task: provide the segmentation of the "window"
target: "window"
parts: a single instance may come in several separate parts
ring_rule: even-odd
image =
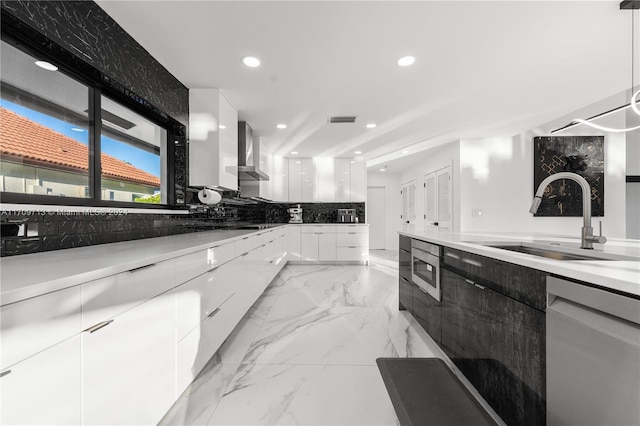
[[[11,200],[46,203],[48,198],[63,197],[86,200],[80,202],[66,201],[71,204],[98,205],[121,203],[152,204],[167,204],[167,133],[166,129],[101,93],[99,89],[83,83],[46,64],[44,68],[35,64],[39,60],[2,40],[0,70],[1,80],[0,113],[0,191]]]

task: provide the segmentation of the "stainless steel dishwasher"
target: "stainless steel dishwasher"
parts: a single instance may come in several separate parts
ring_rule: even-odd
[[[553,277],[547,277],[547,305],[546,322],[547,344],[547,425],[640,425],[640,300]]]

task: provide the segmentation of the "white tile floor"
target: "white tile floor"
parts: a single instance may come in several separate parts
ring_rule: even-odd
[[[233,333],[203,371],[166,415],[161,425],[398,425],[397,419],[375,362],[377,357],[438,356],[431,340],[410,315],[398,310],[397,261],[393,262],[396,253],[377,250],[369,266],[287,266],[250,310]]]

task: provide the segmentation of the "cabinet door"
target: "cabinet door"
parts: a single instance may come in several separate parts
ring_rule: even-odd
[[[442,347],[467,378],[507,424],[532,425],[545,424],[545,370],[544,366],[545,340],[544,313],[465,278],[446,269],[442,269],[441,279],[442,299]]]
[[[413,314],[415,318],[422,327],[432,338],[439,346],[441,343],[442,322],[441,311],[441,303],[425,292],[419,287],[414,284],[413,293]]]
[[[410,280],[406,278],[402,275],[399,275],[399,310],[406,310],[412,314],[414,313],[413,304],[413,295],[414,287]]]
[[[364,158],[355,158],[350,161],[351,171],[350,175],[351,181],[351,202],[366,202],[367,186],[366,163]]]
[[[288,201],[293,202],[299,202],[303,201],[302,192],[302,160],[298,159],[290,158],[288,161]]]
[[[309,233],[301,233],[301,260],[308,261],[317,261],[319,258],[318,236],[321,234]]]
[[[93,332],[82,333],[82,350],[83,424],[121,425],[126,424],[156,424],[175,400],[176,333],[175,326],[176,309],[175,292],[171,291],[151,299],[113,318],[113,322]]]
[[[323,233],[318,235],[318,260],[323,261],[337,261],[337,234],[333,233]]]
[[[351,162],[356,160],[341,158],[335,158],[335,202],[347,202],[351,201]]]
[[[82,329],[81,312],[82,291],[80,286],[76,286],[0,307],[0,369],[4,370],[14,364],[23,360],[76,334],[80,333]]]
[[[270,200],[274,200],[273,193],[274,187],[274,183],[273,162],[274,164],[273,156],[271,153],[260,151],[260,169],[269,176],[270,179],[265,181],[259,181],[260,197]]]
[[[273,174],[270,175],[272,200],[277,201],[289,201],[289,164],[288,160],[280,156],[273,155]]]
[[[312,158],[304,158],[302,161],[302,169],[301,173],[302,177],[302,202],[315,202],[319,201],[318,184],[318,172],[316,159]]]
[[[321,157],[316,159],[317,160],[318,184],[318,191],[319,197],[318,201],[323,202],[334,202],[336,199],[336,189],[335,182],[336,178],[335,169],[335,163],[333,157]]]
[[[301,238],[301,226],[289,225],[287,227],[287,238],[288,250],[287,259],[293,261],[300,260],[302,259]]]
[[[220,93],[220,104],[219,111],[220,113],[218,130],[219,132],[219,181],[218,185],[233,190],[238,190],[238,174],[237,170],[238,158],[238,151],[237,147],[238,135],[238,119],[236,110],[222,93]]]
[[[81,356],[81,340],[80,333],[14,365],[9,369],[1,371],[3,375],[0,379],[0,424],[7,425],[49,425],[53,424],[62,425],[77,425],[81,423],[81,373],[82,369]]]

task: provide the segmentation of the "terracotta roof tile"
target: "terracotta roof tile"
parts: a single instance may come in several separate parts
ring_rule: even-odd
[[[0,108],[0,150],[3,155],[9,155],[51,164],[54,169],[57,164],[61,168],[88,171],[88,147],[81,143],[4,108]],[[159,187],[161,182],[158,177],[137,168],[119,159],[103,153],[101,157],[102,169],[102,177],[114,178],[130,182]]]

